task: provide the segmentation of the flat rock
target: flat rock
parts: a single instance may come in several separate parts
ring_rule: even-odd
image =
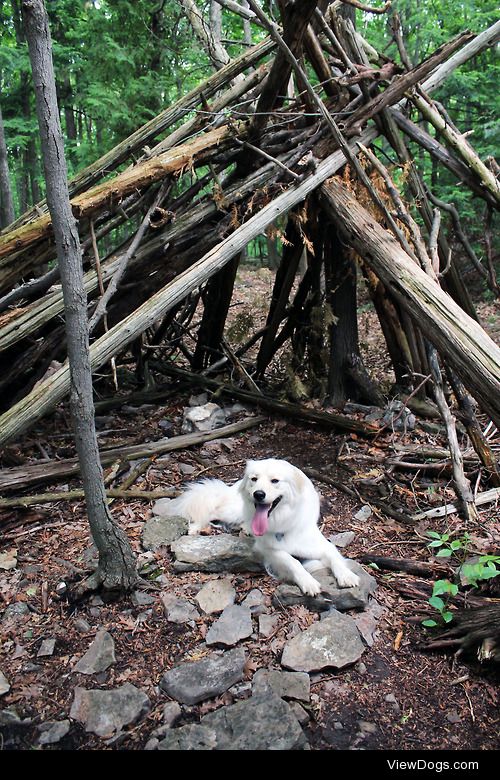
[[[213,623],[206,635],[206,643],[208,646],[219,644],[226,646],[234,646],[239,641],[250,636],[253,631],[251,613],[249,609],[241,605],[232,604],[224,609],[219,619]]]
[[[236,648],[219,655],[211,655],[198,661],[186,662],[181,663],[164,674],[160,682],[160,688],[166,692],[170,697],[182,703],[190,705],[220,695],[236,683],[243,679],[246,656],[243,648]]]
[[[2,615],[2,624],[12,624],[22,621],[24,617],[30,614],[30,610],[28,606],[25,602],[16,602],[7,606]]]
[[[173,701],[170,701],[165,703],[163,707],[163,727],[170,728],[178,720],[182,713],[181,708],[177,702]]]
[[[351,531],[347,531],[345,532],[338,533],[329,537],[329,541],[339,548],[344,548],[348,546],[353,541],[355,537],[355,533]]]
[[[179,516],[165,516],[160,513],[167,511],[165,503],[161,504],[161,502],[170,501],[170,499],[159,499],[153,507],[154,516],[148,520],[146,522],[142,532],[142,546],[147,550],[155,550],[163,546],[169,546],[175,541],[186,534],[188,529],[188,520]]]
[[[266,638],[270,637],[276,629],[279,623],[280,615],[273,613],[275,614],[262,614],[258,616],[259,634]]]
[[[262,571],[262,566],[253,558],[253,542],[252,538],[238,537],[228,534],[209,536],[184,536],[172,543],[171,548],[176,557],[173,567],[174,571],[193,571],[214,572],[229,571],[233,572],[246,571]]]
[[[260,589],[252,588],[242,602],[243,605],[249,608],[253,615],[258,615],[267,611],[266,602],[266,597]]]
[[[282,698],[287,699],[293,699],[298,701],[309,702],[310,698],[310,678],[308,674],[304,672],[288,672],[261,668],[253,675],[252,686],[253,695],[264,694],[271,691]]]
[[[48,657],[53,655],[55,648],[56,642],[56,638],[53,637],[42,640],[40,647],[37,653],[37,657]]]
[[[287,642],[284,648],[281,661],[282,666],[297,671],[311,672],[333,667],[339,669],[358,661],[365,649],[363,642],[353,619],[349,616],[332,610],[332,614],[323,620],[316,623]]]
[[[119,688],[111,690],[89,690],[76,686],[74,698],[69,717],[83,724],[86,731],[102,737],[109,737],[120,731],[125,726],[135,723],[150,710],[151,704],[147,695],[130,683],[126,683]]]
[[[86,653],[81,657],[72,671],[87,675],[96,674],[104,671],[116,662],[114,643],[112,636],[105,630],[99,630],[95,638]]]
[[[314,597],[304,595],[297,586],[286,583],[279,585],[273,597],[273,605],[278,606],[290,606],[296,604],[302,604],[312,610],[323,611],[333,608],[340,611],[346,611],[352,609],[364,609],[368,604],[369,598],[377,586],[376,580],[364,570],[362,566],[354,561],[348,559],[347,563],[350,569],[359,576],[361,582],[358,586],[350,588],[339,588],[333,575],[328,569],[321,569],[313,572],[313,576],[322,584],[322,592]]]
[[[17,556],[18,550],[14,548],[4,552],[0,552],[0,569],[6,571],[16,568],[17,564]]]
[[[199,618],[199,613],[195,605],[186,599],[177,597],[173,594],[169,593],[160,594],[165,616],[169,622],[181,624],[186,623]]]
[[[10,684],[5,676],[1,670],[0,672],[0,696],[2,696],[6,694],[10,689]]]
[[[39,744],[56,744],[69,732],[71,723],[66,719],[61,721],[48,721],[40,725],[40,735],[38,739]]]
[[[195,599],[205,614],[212,614],[221,612],[228,606],[234,604],[236,593],[229,578],[223,579],[216,579],[205,583],[196,596]]]
[[[190,433],[196,431],[211,431],[226,424],[226,417],[222,408],[213,402],[209,402],[203,405],[186,408],[185,407],[181,429],[182,434]]]
[[[157,749],[164,750],[296,750],[306,749],[307,741],[296,717],[290,710],[289,705],[272,692],[258,695],[230,706],[224,707],[202,718],[200,724],[194,724],[171,730],[159,744]]]

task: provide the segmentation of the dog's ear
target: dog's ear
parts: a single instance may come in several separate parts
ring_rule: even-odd
[[[306,476],[297,467],[293,466],[292,479],[294,486],[299,493],[305,488],[306,484]]]

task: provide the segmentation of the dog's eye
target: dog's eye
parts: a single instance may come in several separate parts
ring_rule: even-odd
[[[251,476],[250,481],[255,482],[257,481],[257,477],[252,477]]]
[[[271,483],[275,484],[279,483],[280,480],[278,479],[271,479]]]

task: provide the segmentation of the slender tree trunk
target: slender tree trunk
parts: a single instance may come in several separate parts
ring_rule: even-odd
[[[47,14],[42,0],[22,0],[22,11],[32,68],[47,190],[47,200],[53,225],[64,296],[68,355],[71,375],[71,405],[76,443],[81,469],[89,520],[93,537],[99,552],[99,565],[92,582],[93,586],[101,585],[107,590],[121,591],[130,590],[137,581],[134,556],[126,535],[113,521],[107,505],[95,431],[86,306],[80,244],[75,220],[70,207],[66,164],[57,101],[51,50],[51,39]]]
[[[1,107],[0,108],[0,229],[5,227],[15,220],[12,194],[8,164],[7,151]]]

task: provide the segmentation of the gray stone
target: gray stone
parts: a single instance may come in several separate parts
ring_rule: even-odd
[[[370,647],[374,644],[375,634],[378,623],[375,617],[370,612],[366,611],[353,616],[353,618],[360,633],[367,646]]]
[[[164,674],[160,682],[160,688],[166,692],[170,697],[182,703],[191,705],[221,694],[243,679],[246,656],[243,648],[236,648],[219,655],[211,655],[198,661],[181,663]]]
[[[73,622],[74,627],[78,632],[83,634],[87,633],[91,631],[91,625],[83,618],[76,618]]]
[[[201,721],[202,725],[214,730],[217,736],[217,750],[292,750],[303,749],[306,745],[306,738],[295,716],[290,712],[289,705],[275,694],[267,692],[206,715]]]
[[[55,648],[56,642],[56,638],[49,638],[43,640],[37,653],[37,657],[48,657],[53,655]]]
[[[287,672],[262,668],[255,673],[252,682],[253,695],[263,694],[267,692],[271,691],[282,698],[289,699],[293,699],[305,702],[309,702],[310,698],[310,678],[308,674],[304,672]]]
[[[253,558],[253,540],[249,538],[241,538],[226,534],[221,534],[210,536],[184,536],[172,543],[171,548],[176,557],[173,567],[174,571],[195,571],[214,572],[229,571],[233,572],[242,571],[257,571],[262,572],[262,566]]]
[[[173,594],[164,592],[161,596],[161,600],[163,607],[165,616],[169,622],[181,624],[195,620],[200,617],[196,606],[186,599],[177,597]]]
[[[154,516],[146,522],[142,532],[142,546],[147,550],[155,550],[163,546],[169,546],[178,539],[184,536],[187,532],[189,523],[186,519],[179,516],[162,516],[162,507],[165,511],[165,504],[158,505],[166,499],[159,499],[153,507]]]
[[[190,724],[177,729],[169,730],[164,739],[159,742],[156,749],[161,750],[180,750],[184,751],[203,750],[212,750],[216,749],[217,743],[217,735],[214,729],[209,728],[199,724]]]
[[[355,519],[359,521],[364,521],[369,519],[373,513],[371,508],[368,504],[364,504],[361,508],[354,516]]]
[[[171,730],[159,744],[158,749],[163,750],[290,750],[305,749],[307,745],[305,736],[295,715],[291,712],[288,704],[274,694],[265,694],[220,709],[205,716],[199,724],[194,724]]]
[[[40,735],[38,740],[39,744],[54,744],[59,742],[70,730],[70,721],[66,719],[61,721],[48,721],[40,725]]]
[[[216,579],[205,583],[196,596],[195,599],[201,608],[205,613],[210,614],[221,612],[229,605],[234,604],[236,592],[228,578],[223,579]]]
[[[222,408],[213,402],[209,402],[201,406],[196,406],[184,409],[183,420],[180,433],[185,434],[197,431],[201,432],[206,431],[211,431],[226,424],[226,417]]]
[[[17,567],[17,556],[18,550],[14,548],[4,552],[0,552],[0,569],[6,571],[11,570]]]
[[[354,609],[364,609],[367,605],[371,594],[377,587],[376,580],[361,567],[356,561],[346,560],[348,567],[360,577],[360,584],[351,588],[339,588],[333,575],[327,568],[314,571],[313,576],[322,584],[322,592],[314,597],[304,595],[297,586],[286,583],[279,585],[273,597],[273,604],[278,607],[302,604],[312,610],[323,611],[333,609],[343,611]]]
[[[358,661],[365,649],[358,630],[353,620],[350,616],[332,610],[332,614],[325,619],[314,624],[309,628],[287,642],[284,648],[281,661],[282,666],[297,671],[311,672],[333,667],[339,669]]]
[[[234,646],[237,642],[250,636],[253,631],[251,614],[250,610],[246,607],[239,605],[232,604],[224,609],[219,619],[213,623],[206,635],[206,643],[208,646],[219,644],[226,646]]]
[[[358,720],[358,725],[360,732],[364,734],[373,734],[377,732],[378,728],[376,724],[374,723],[362,720]]]
[[[9,682],[1,670],[0,672],[0,696],[4,695],[9,691],[11,686]]]
[[[79,687],[75,688],[74,700],[70,712],[70,718],[74,719],[83,724],[87,732],[91,732],[103,737],[111,737],[125,726],[135,723],[150,710],[150,701],[147,695],[130,683],[126,683],[119,688],[111,690],[89,690]]]
[[[137,590],[132,593],[131,598],[132,603],[136,606],[140,607],[147,606],[151,605],[155,603],[155,598],[144,591]]]
[[[259,634],[267,638],[271,636],[275,631],[279,623],[280,616],[277,614],[263,614],[258,616],[259,630]]]
[[[2,624],[14,623],[31,613],[28,606],[25,602],[16,602],[7,606],[3,613],[2,620]]]
[[[177,702],[173,701],[170,701],[164,704],[163,711],[163,726],[167,728],[172,727],[174,723],[178,720],[182,713],[181,708]]]
[[[185,476],[190,476],[197,472],[199,468],[187,463],[179,463],[179,469],[181,473]]]
[[[290,701],[289,706],[291,711],[298,721],[302,726],[308,723],[310,719],[310,715],[304,707],[297,701]]]
[[[415,428],[416,420],[415,416],[408,407],[406,407],[400,400],[394,400],[389,403],[382,419],[383,423],[395,431],[410,431]]]
[[[104,671],[116,662],[114,647],[114,641],[111,635],[105,630],[100,630],[87,651],[79,660],[72,671],[87,675],[96,674]]]
[[[338,533],[329,537],[329,541],[339,548],[344,548],[348,546],[353,541],[355,537],[355,533],[351,531],[347,531],[345,532]]]
[[[189,399],[189,406],[191,407],[204,406],[208,401],[208,395],[206,392],[202,392],[197,395],[192,395]]]
[[[266,598],[262,591],[256,588],[255,588],[250,591],[242,602],[242,605],[249,608],[253,615],[258,615],[267,611],[266,605],[265,604]]]

